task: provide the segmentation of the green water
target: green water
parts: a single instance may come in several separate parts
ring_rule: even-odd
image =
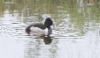
[[[15,14],[13,13],[18,13],[20,17],[21,16],[25,17],[23,20],[23,22],[29,22],[34,21],[32,22],[36,21],[34,22],[38,21],[42,21],[43,19],[42,15],[45,14],[46,14],[50,15],[52,19],[57,23],[55,24],[59,27],[57,29],[61,28],[58,26],[63,23],[69,26],[66,27],[68,27],[67,30],[69,31],[67,32],[79,32],[79,34],[83,34],[87,32],[86,31],[90,30],[89,29],[89,27],[91,27],[89,23],[94,24],[91,26],[97,26],[99,24],[100,20],[100,1],[98,0],[94,1],[96,0],[62,0],[64,1],[58,0],[53,1],[55,0],[0,0],[0,16],[3,17],[4,11],[8,10],[11,15]],[[69,22],[64,22],[66,21],[63,19],[65,19]],[[28,18],[26,17],[30,17],[31,18]],[[68,28],[70,28],[72,29],[68,29]],[[73,29],[75,30],[70,30]],[[68,19],[69,17],[69,21]],[[62,26],[63,28],[63,25]],[[84,30],[85,28],[85,31]]]
[[[100,36],[100,0],[0,0],[0,58],[100,58]],[[44,44],[44,41],[40,38],[38,38],[38,39],[34,37],[28,36],[27,35],[24,30],[25,30],[26,26],[32,23],[41,22],[43,22],[46,17],[50,17],[54,22],[55,26],[53,29],[53,41],[48,45]]]

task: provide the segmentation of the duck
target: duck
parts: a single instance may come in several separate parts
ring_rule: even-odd
[[[51,26],[53,25],[53,22],[51,18],[46,18],[44,22],[45,23],[39,23],[31,24],[25,28],[26,33],[29,35],[42,37],[45,36],[50,36],[52,34],[52,30]]]

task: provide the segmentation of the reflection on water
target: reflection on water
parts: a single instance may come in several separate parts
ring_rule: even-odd
[[[7,0],[1,0],[0,5],[0,58],[100,58],[100,25],[99,27],[100,23],[100,1],[98,0],[97,1],[91,0],[63,0],[65,1],[59,0],[55,1],[51,0],[50,1],[34,0],[11,0],[13,1]],[[25,32],[25,30],[24,30],[26,26],[32,23],[39,22],[43,22],[46,17],[51,17],[56,25],[54,26],[56,26],[53,30],[53,34],[49,37],[40,38],[33,36],[28,36]]]
[[[45,37],[43,38],[44,40],[45,45],[46,44],[50,44],[52,42],[52,38],[48,36],[49,37]]]

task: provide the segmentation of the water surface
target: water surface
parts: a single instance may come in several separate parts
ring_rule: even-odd
[[[58,0],[53,1],[53,0],[48,1],[44,0],[5,0],[1,0],[0,3],[0,58],[100,58],[100,19],[100,2],[99,0],[93,1],[95,0],[72,0],[62,1]],[[55,26],[53,29],[53,33],[51,36],[52,42],[49,44],[45,44],[43,38],[41,38],[33,36],[29,36],[25,33],[25,29],[29,24],[38,22],[42,22],[48,17],[52,18],[55,24]]]

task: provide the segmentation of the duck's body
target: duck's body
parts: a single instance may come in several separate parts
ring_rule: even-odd
[[[45,24],[41,23],[37,23],[29,25],[26,29],[25,29],[27,34],[31,35],[40,36],[49,36],[52,32],[52,30],[50,26],[54,23],[53,22],[50,18],[46,18],[45,22],[43,23]]]

